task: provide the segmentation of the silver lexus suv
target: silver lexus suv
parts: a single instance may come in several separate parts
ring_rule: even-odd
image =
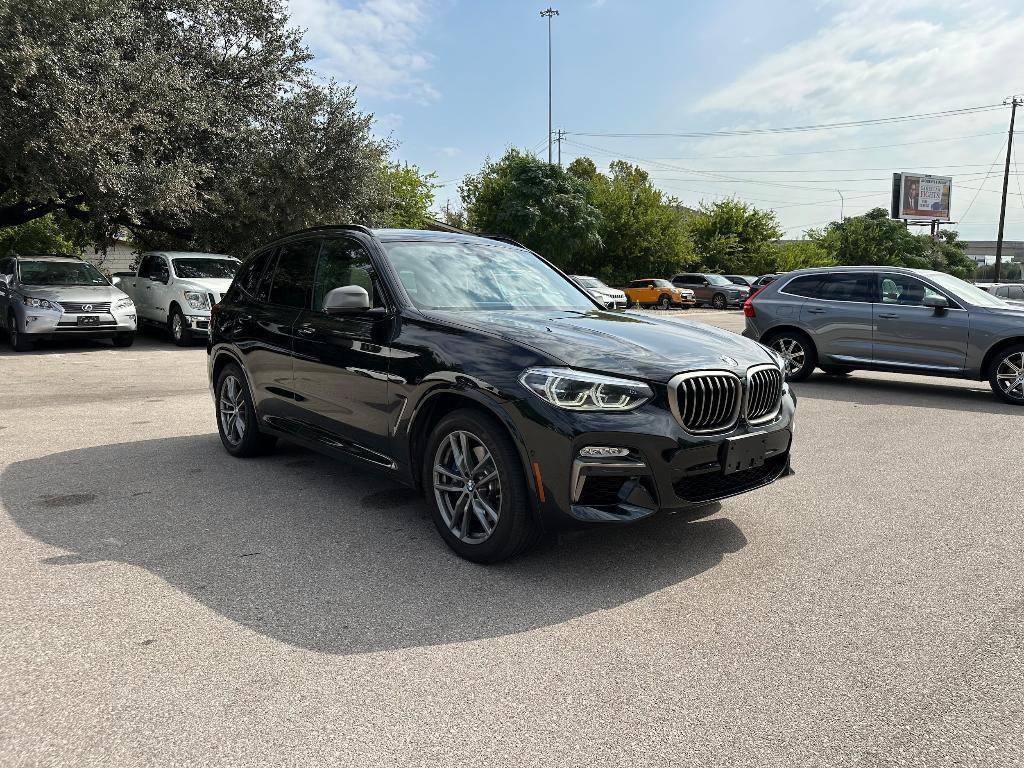
[[[37,339],[71,336],[112,339],[115,346],[126,347],[131,345],[136,334],[137,320],[135,305],[126,294],[114,286],[92,265],[75,257],[57,256],[13,256],[0,259],[0,321],[6,330],[11,346],[17,351],[29,351]]]
[[[889,267],[832,267],[789,272],[751,297],[744,306],[746,325],[743,335],[772,347],[785,360],[788,380],[803,380],[817,367],[830,374],[841,375],[859,369],[934,375],[988,381],[995,395],[1007,402],[1024,406],[1024,308],[1012,306],[997,297],[959,279],[941,272]]]

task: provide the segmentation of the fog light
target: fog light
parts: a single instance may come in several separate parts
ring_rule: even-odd
[[[630,452],[629,448],[599,446],[586,446],[580,450],[580,456],[588,458],[619,458],[628,456]]]

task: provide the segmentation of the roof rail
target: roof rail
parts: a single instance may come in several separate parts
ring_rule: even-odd
[[[327,230],[350,231],[357,231],[372,236],[371,229],[363,225],[353,224],[321,224],[296,230],[283,234],[268,241],[265,245],[277,242],[296,235]]]
[[[525,250],[530,250],[526,246],[510,237],[499,234],[480,234],[478,236],[511,244],[516,246]]]

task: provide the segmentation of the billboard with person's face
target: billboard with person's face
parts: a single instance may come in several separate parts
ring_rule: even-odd
[[[946,177],[912,173],[894,173],[892,217],[902,219],[950,221],[951,184],[951,177]]]

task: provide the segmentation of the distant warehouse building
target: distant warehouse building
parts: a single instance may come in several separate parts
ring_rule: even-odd
[[[967,247],[966,254],[980,265],[995,265],[996,241],[965,241]],[[1024,263],[1024,241],[1011,241],[1003,240],[1002,259],[1004,263],[1013,262]]]

